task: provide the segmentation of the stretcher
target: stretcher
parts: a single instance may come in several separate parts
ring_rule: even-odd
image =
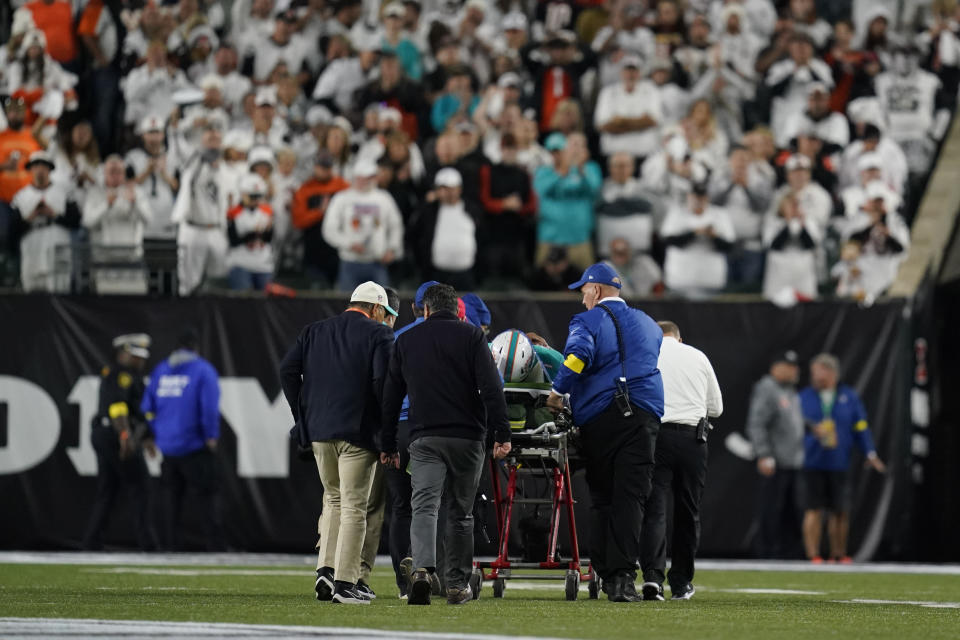
[[[568,414],[562,413],[556,420],[540,421],[545,415],[545,401],[550,392],[550,384],[510,383],[505,385],[508,409],[525,408],[526,418],[511,411],[512,451],[503,461],[489,460],[498,535],[498,555],[490,562],[475,561],[470,583],[475,597],[479,599],[484,582],[492,582],[493,597],[502,599],[508,580],[564,580],[566,600],[577,600],[581,583],[587,581],[590,599],[597,599],[600,589],[599,580],[594,570],[581,566],[574,510],[574,499],[571,478],[571,457],[577,454],[571,443],[574,430]],[[509,556],[511,529],[518,508],[549,506],[549,525],[546,534],[546,555],[542,561],[526,561]],[[569,558],[561,558],[558,548],[562,514],[569,533]],[[529,497],[532,492],[523,490],[522,486],[545,482],[549,488],[545,497]]]

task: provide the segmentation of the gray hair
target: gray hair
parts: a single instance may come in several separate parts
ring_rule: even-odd
[[[821,353],[812,358],[811,365],[817,364],[831,369],[839,376],[840,372],[840,361],[835,355],[828,353]]]
[[[432,314],[439,311],[449,311],[456,314],[458,310],[457,294],[454,288],[445,284],[438,284],[430,287],[426,290],[423,299],[424,308],[428,308]]]

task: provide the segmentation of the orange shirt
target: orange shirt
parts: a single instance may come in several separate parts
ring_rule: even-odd
[[[35,0],[26,5],[32,14],[34,22],[37,28],[44,33],[47,43],[47,51],[54,60],[61,63],[66,63],[75,59],[78,55],[76,39],[73,25],[72,4],[63,0],[56,0],[49,5],[39,0]]]
[[[326,207],[322,203],[327,196],[331,197],[336,193],[349,187],[349,183],[339,176],[334,176],[329,182],[321,183],[314,178],[307,180],[295,193],[292,204],[292,221],[295,227],[301,230],[309,228],[321,222],[325,213]]]
[[[34,138],[30,130],[25,127],[18,131],[8,129],[0,132],[0,164],[7,163],[12,153],[20,153],[16,171],[0,171],[0,201],[7,203],[11,202],[16,192],[31,182],[31,173],[24,168],[28,161],[30,154],[42,148]]]

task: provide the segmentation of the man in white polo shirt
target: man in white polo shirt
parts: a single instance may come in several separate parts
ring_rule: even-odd
[[[660,94],[655,85],[641,79],[642,62],[638,56],[629,54],[623,57],[621,65],[621,82],[603,88],[599,94],[594,117],[595,126],[601,133],[601,151],[606,157],[618,152],[626,152],[637,158],[644,158],[655,153],[660,145],[659,124],[662,119]]]
[[[697,349],[682,343],[678,326],[672,322],[662,320],[659,324],[663,332],[658,364],[664,386],[664,411],[656,444],[653,489],[647,501],[641,533],[641,565],[644,581],[642,591],[644,600],[663,600],[663,584],[666,566],[666,505],[669,492],[674,492],[674,514],[671,567],[669,577],[673,600],[690,599],[693,595],[694,559],[698,545],[700,532],[699,509],[707,471],[707,433],[710,429],[708,418],[718,417],[723,411],[722,396],[715,373],[706,355]]]

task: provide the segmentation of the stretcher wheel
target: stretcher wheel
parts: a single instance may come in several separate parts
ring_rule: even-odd
[[[600,579],[595,571],[591,570],[588,586],[589,599],[594,600],[598,599],[601,591]]]
[[[470,577],[469,584],[473,595],[473,599],[476,600],[480,598],[483,579],[481,571],[475,567],[472,572]]]
[[[575,601],[578,597],[580,582],[580,575],[578,571],[568,571],[565,580],[565,593],[567,601]]]
[[[499,578],[493,581],[492,589],[494,598],[502,598],[504,594],[505,586],[505,579]]]

